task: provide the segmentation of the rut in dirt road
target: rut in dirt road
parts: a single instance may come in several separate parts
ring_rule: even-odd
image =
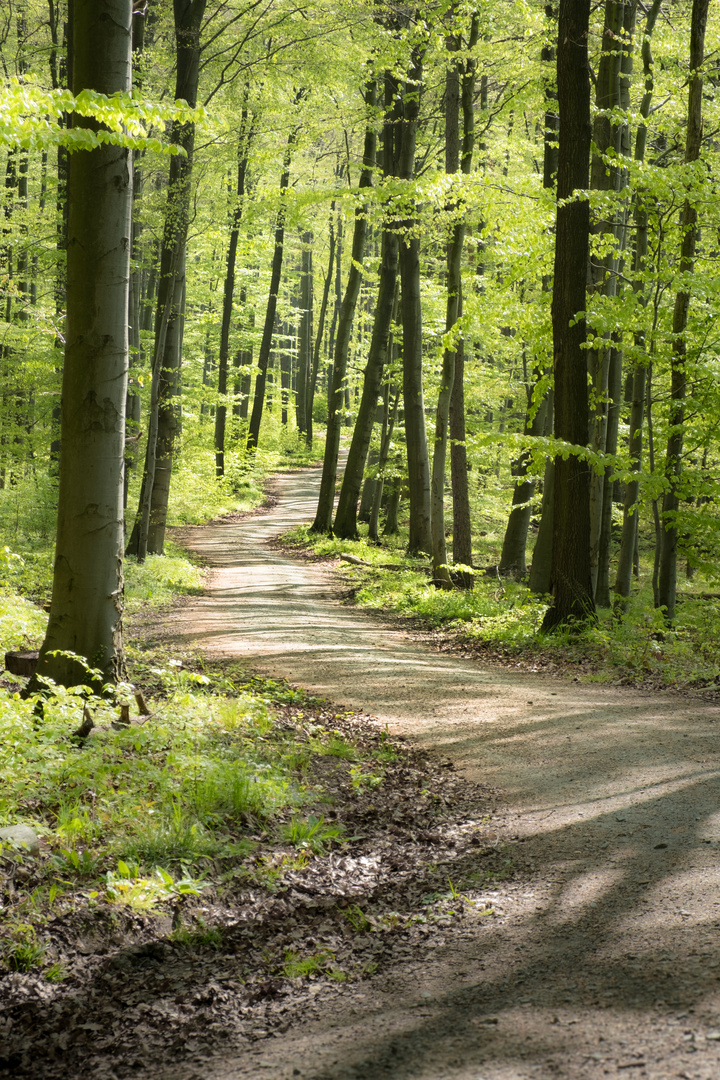
[[[337,578],[328,570],[292,561],[266,545],[269,538],[314,516],[319,469],[279,477],[279,504],[269,513],[242,521],[183,531],[183,542],[213,566],[207,593],[184,610],[172,633],[212,655],[243,658],[256,670],[286,679],[342,704],[371,713],[394,732],[448,755],[467,776],[504,793],[492,824],[500,841],[516,838],[514,879],[494,884],[495,917],[432,936],[427,952],[364,982],[322,992],[316,1021],[250,1048],[232,1061],[222,1057],[201,1064],[204,1078],[304,1076],[316,1080],[388,1076],[428,1080],[514,1080],[527,1077],[595,1077],[607,1075],[702,1078],[720,1077],[720,762],[717,706],[674,695],[643,695],[593,684],[571,683],[489,669],[471,661],[439,655],[401,631],[338,602]]]

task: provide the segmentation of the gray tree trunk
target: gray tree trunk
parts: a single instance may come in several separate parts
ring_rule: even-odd
[[[183,147],[185,154],[172,156],[169,171],[168,192],[161,250],[156,314],[150,410],[144,472],[137,514],[127,551],[143,561],[148,552],[162,554],[175,438],[179,426],[178,401],[182,345],[185,255],[190,205],[195,129],[193,122],[173,122],[172,141]],[[196,106],[199,75],[200,31],[207,0],[173,0],[177,64],[175,98],[185,100],[192,107]],[[156,468],[161,457],[165,472],[156,491]]]
[[[403,334],[403,395],[406,441],[410,513],[408,552],[413,554],[432,551],[430,483],[430,470],[426,429],[422,371],[422,312],[420,282],[420,243],[415,220],[410,216],[400,223],[402,232],[399,255],[401,287],[401,319]],[[402,101],[401,146],[398,175],[407,182],[415,178],[415,153],[423,72],[423,59],[421,47],[416,45],[412,50],[409,67],[409,79],[403,89]]]
[[[367,230],[367,207],[364,203],[356,212],[352,245],[351,265],[339,316],[333,363],[332,383],[330,395],[322,478],[316,514],[311,531],[322,534],[331,534],[332,526],[337,470],[345,379],[353,319],[362,279],[362,268]],[[366,128],[363,155],[363,166],[359,184],[360,189],[371,188],[376,156],[377,139],[374,115]],[[366,85],[365,100],[369,108],[374,110],[377,99],[377,83],[373,80]]]
[[[246,85],[244,105],[241,114],[240,133],[238,139],[238,151],[236,200],[232,215],[231,229],[228,243],[218,355],[218,400],[215,422],[215,438],[216,476],[221,477],[225,471],[225,450],[229,356],[229,339],[234,297],[236,260],[240,225],[243,213],[249,153],[253,132],[248,123],[248,113],[247,100],[250,88]]]
[[[68,238],[66,351],[63,378],[58,517],[51,610],[36,674],[67,686],[94,681],[84,665],[100,671],[100,680],[115,680],[123,674],[122,611],[123,583],[123,476],[126,396],[129,350],[127,321],[130,266],[132,186],[128,149],[107,145],[70,156]],[[87,89],[110,95],[131,90],[131,0],[75,0],[73,15],[73,94]],[[75,118],[76,125],[95,127],[90,119]]]
[[[339,537],[352,539],[357,536],[357,505],[377,408],[378,397],[387,360],[391,326],[396,299],[398,256],[398,236],[394,229],[385,228],[382,235],[380,272],[371,341],[363,381],[362,393],[340,491],[333,532]],[[386,118],[383,129],[383,173],[385,177],[395,175],[396,169],[397,96],[398,82],[388,71],[384,76]]]
[[[638,535],[639,507],[639,483],[642,461],[644,412],[648,367],[640,362],[633,373],[630,419],[629,450],[633,478],[626,484],[624,502],[622,531],[615,582],[616,610],[623,611],[630,593]],[[654,86],[651,38],[660,9],[662,0],[655,0],[647,15],[643,37],[642,52],[645,91],[640,109],[642,119],[636,136],[635,161],[643,162],[645,155],[647,126]],[[641,194],[636,197],[634,210],[635,244],[633,270],[637,276],[645,269],[648,250],[648,213]],[[643,305],[647,303],[646,292],[638,279],[633,287],[635,292],[640,294]],[[635,344],[642,355],[645,351],[644,334],[635,334]]]
[[[665,464],[665,474],[668,484],[662,503],[662,527],[658,571],[658,589],[657,606],[665,608],[666,620],[674,621],[676,602],[678,529],[676,518],[680,500],[685,413],[687,344],[685,336],[690,302],[690,290],[682,290],[676,296],[673,318],[673,342],[671,362],[671,394],[668,437]],[[702,138],[702,103],[704,46],[709,0],[693,0],[691,23],[687,131],[684,162],[689,163],[699,160]],[[694,269],[697,234],[697,206],[687,197],[683,209],[681,226],[682,238],[679,272],[689,278]]]
[[[325,276],[321,306],[318,321],[318,326],[313,349],[312,362],[308,391],[309,406],[307,418],[306,444],[308,448],[312,447],[313,441],[313,410],[319,367],[320,356],[325,324],[335,256],[335,231],[334,227],[335,201],[331,203],[329,226],[329,260],[328,270]]]
[[[258,445],[260,428],[265,402],[265,392],[277,306],[283,260],[285,224],[287,208],[284,196],[289,185],[290,169],[293,151],[300,131],[298,126],[289,134],[283,165],[283,170],[280,181],[280,194],[281,198],[276,220],[275,239],[271,271],[271,277],[265,319],[259,353],[252,412],[249,425],[247,447],[252,450]],[[304,94],[299,91],[294,102],[298,105]]]

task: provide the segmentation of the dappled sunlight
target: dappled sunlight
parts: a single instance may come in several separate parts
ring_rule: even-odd
[[[418,636],[337,602],[337,582],[326,569],[293,562],[259,545],[293,522],[287,507],[277,519],[271,513],[232,534],[232,551],[215,564],[209,596],[186,607],[179,632],[218,655],[247,655],[261,669],[376,716],[390,730],[451,759],[468,777],[498,792],[486,840],[508,872],[487,872],[483,846],[444,860],[443,873],[468,909],[466,919],[427,938],[429,952],[348,991],[346,1007],[314,1027],[311,1059],[303,1036],[287,1034],[278,1061],[295,1060],[317,1080],[362,1079],[394,1074],[397,1061],[408,1079],[511,1080],[554,1075],[563,1061],[573,1080],[631,1069],[629,1075],[684,1076],[688,1046],[703,1050],[704,1078],[720,1074],[720,941],[720,871],[717,858],[720,828],[720,755],[716,748],[719,707],[707,703],[537,678],[433,653]]]

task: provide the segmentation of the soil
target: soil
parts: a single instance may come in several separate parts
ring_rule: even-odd
[[[245,897],[235,910],[208,907],[207,918],[235,928],[235,955],[258,968],[239,993],[229,951],[187,961],[148,925],[113,927],[124,948],[98,947],[91,978],[43,1008],[29,977],[14,977],[34,1003],[12,1013],[16,1031],[35,1023],[35,1046],[62,1039],[61,1026],[86,1029],[95,1057],[73,1036],[42,1070],[18,1056],[17,1075],[138,1077],[159,1080],[285,1080],[296,1076],[311,1080],[511,1080],[621,1076],[709,1080],[720,1075],[720,766],[717,703],[674,694],[648,693],[513,671],[433,649],[419,634],[341,603],[346,588],[337,568],[292,560],[271,544],[280,532],[313,517],[320,470],[280,476],[274,505],[264,514],[182,531],[182,541],[211,567],[207,591],[174,613],[160,632],[217,660],[242,659],[255,670],[317,693],[350,712],[339,723],[366,740],[388,733],[408,748],[386,776],[383,799],[369,792],[339,800],[358,835],[349,855],[341,848],[276,899]],[[283,954],[289,940],[325,948],[353,971],[352,979],[281,980],[263,973],[274,950]],[[373,912],[371,924],[346,930],[360,908]]]

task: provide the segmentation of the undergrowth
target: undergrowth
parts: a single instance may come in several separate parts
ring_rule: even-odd
[[[120,686],[117,699],[94,697],[87,688],[52,688],[39,719],[35,699],[23,701],[10,685],[0,685],[0,826],[26,823],[42,838],[43,859],[35,866],[32,893],[6,895],[7,932],[0,939],[0,958],[16,970],[43,965],[43,953],[34,949],[35,932],[49,917],[95,903],[126,906],[140,912],[175,904],[186,895],[235,888],[240,882],[273,890],[286,871],[345,842],[343,825],[325,817],[329,801],[313,763],[332,758],[339,769],[366,768],[381,778],[388,755],[381,740],[376,749],[362,749],[315,719],[321,704],[273,680],[250,679],[240,668],[206,672],[200,662],[138,652],[133,668],[134,685],[153,685],[148,716],[134,717],[129,727],[118,723],[117,700],[128,700],[132,686]],[[85,708],[96,722],[90,737],[80,740],[74,733]],[[18,856],[8,841],[0,845],[0,869],[6,870]],[[274,844],[274,859],[255,856],[260,842]],[[293,724],[278,723],[278,709],[293,708]]]
[[[539,630],[550,598],[531,593],[525,582],[499,576],[493,564],[482,566],[482,552],[476,560],[473,589],[441,590],[432,585],[428,560],[404,557],[405,535],[392,537],[380,547],[363,537],[355,542],[313,535],[305,525],[285,533],[281,543],[316,558],[330,559],[348,555],[362,563],[341,561],[343,572],[352,584],[350,599],[361,607],[410,619],[466,651],[476,652],[493,660],[534,671],[554,670],[592,681],[679,688],[715,687],[720,681],[720,598],[703,591],[714,584],[699,573],[681,590],[675,624],[669,629],[661,612],[653,608],[649,568],[643,565],[641,578],[622,618],[609,610],[598,610],[596,623],[542,634]],[[494,539],[485,556],[494,554]]]

